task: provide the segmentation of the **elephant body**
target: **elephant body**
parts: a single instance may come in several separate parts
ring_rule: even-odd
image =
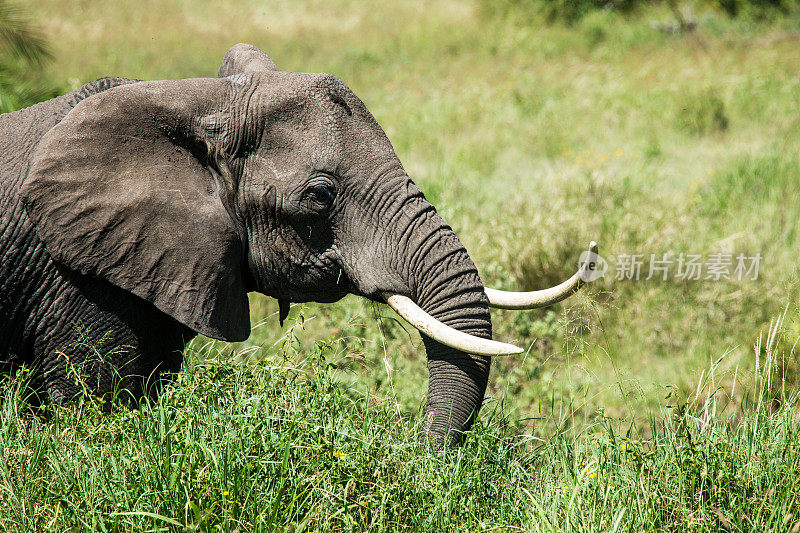
[[[0,163],[0,259],[0,352],[6,373],[22,364],[33,364],[39,372],[38,383],[48,399],[65,401],[77,396],[85,386],[98,394],[107,395],[116,390],[130,391],[134,398],[143,394],[145,383],[155,384],[160,371],[178,371],[181,362],[180,351],[194,335],[191,330],[145,301],[99,277],[83,274],[53,260],[25,213],[20,191],[34,151],[44,135],[57,124],[83,99],[117,86],[135,82],[119,78],[103,78],[87,84],[71,93],[20,111],[0,116],[0,152],[7,155]]]
[[[340,80],[330,75],[280,72],[262,51],[250,45],[235,45],[225,56],[217,78],[155,81],[103,78],[71,93],[0,118],[0,353],[7,372],[22,364],[37,369],[39,400],[67,402],[83,391],[106,397],[118,390],[132,402],[157,390],[161,374],[179,370],[183,346],[198,333],[228,341],[244,341],[250,332],[247,292],[256,291],[278,299],[284,311],[290,301],[334,302],[350,292],[380,302],[389,294],[408,299],[437,321],[481,341],[492,337],[487,297],[478,272],[462,244],[406,174],[381,128],[360,100]],[[444,446],[460,442],[480,408],[489,375],[490,358],[461,351],[423,333],[430,377],[423,438]]]

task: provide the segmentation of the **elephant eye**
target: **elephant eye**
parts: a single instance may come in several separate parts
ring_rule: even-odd
[[[336,194],[336,190],[332,181],[326,177],[322,176],[313,179],[309,184],[304,194],[307,207],[314,211],[326,211],[332,204]]]

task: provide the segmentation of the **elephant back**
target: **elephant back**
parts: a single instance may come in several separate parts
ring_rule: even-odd
[[[9,205],[10,198],[6,197],[12,187],[18,188],[25,176],[30,158],[36,147],[46,133],[56,125],[81,101],[88,97],[118,86],[137,82],[139,80],[111,77],[105,77],[90,82],[70,93],[42,102],[21,110],[0,115],[0,192],[3,196],[0,207],[4,212]]]

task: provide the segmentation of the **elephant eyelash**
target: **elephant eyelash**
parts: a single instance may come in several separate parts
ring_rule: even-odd
[[[330,188],[326,187],[315,187],[309,190],[309,194],[316,200],[321,204],[330,204],[334,197],[334,192]]]
[[[310,181],[303,194],[305,204],[308,209],[316,211],[321,210],[328,210],[333,203],[337,193],[336,188],[331,179],[326,176],[321,176]]]

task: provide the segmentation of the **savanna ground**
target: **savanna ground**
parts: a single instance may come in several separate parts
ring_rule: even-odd
[[[0,522],[6,530],[325,530],[497,531],[800,530],[800,421],[797,397],[800,375],[795,346],[800,334],[798,260],[800,220],[800,18],[794,8],[782,17],[732,19],[705,4],[682,3],[698,26],[693,32],[674,32],[675,15],[664,3],[625,16],[603,9],[567,24],[515,6],[516,2],[409,2],[378,6],[349,0],[290,2],[120,2],[39,0],[28,7],[49,40],[54,56],[41,77],[64,92],[105,74],[150,79],[213,76],[226,49],[237,41],[258,44],[282,69],[334,73],[355,90],[383,126],[408,171],[465,243],[488,286],[530,290],[556,284],[576,269],[579,252],[594,238],[610,266],[605,278],[548,311],[493,311],[495,337],[529,347],[524,357],[495,360],[484,410],[465,447],[447,456],[426,453],[415,442],[428,379],[419,336],[387,310],[352,297],[331,305],[295,305],[285,328],[278,327],[276,302],[255,294],[250,301],[254,330],[248,342],[234,345],[199,338],[188,348],[185,370],[157,403],[102,416],[91,399],[43,418],[30,413],[24,401],[26,373],[4,382],[0,402]],[[757,280],[676,279],[679,255],[697,254],[707,263],[717,253],[748,256],[761,256]],[[623,254],[644,254],[641,280],[617,280],[617,267]],[[650,253],[669,262],[668,280],[648,277]]]

